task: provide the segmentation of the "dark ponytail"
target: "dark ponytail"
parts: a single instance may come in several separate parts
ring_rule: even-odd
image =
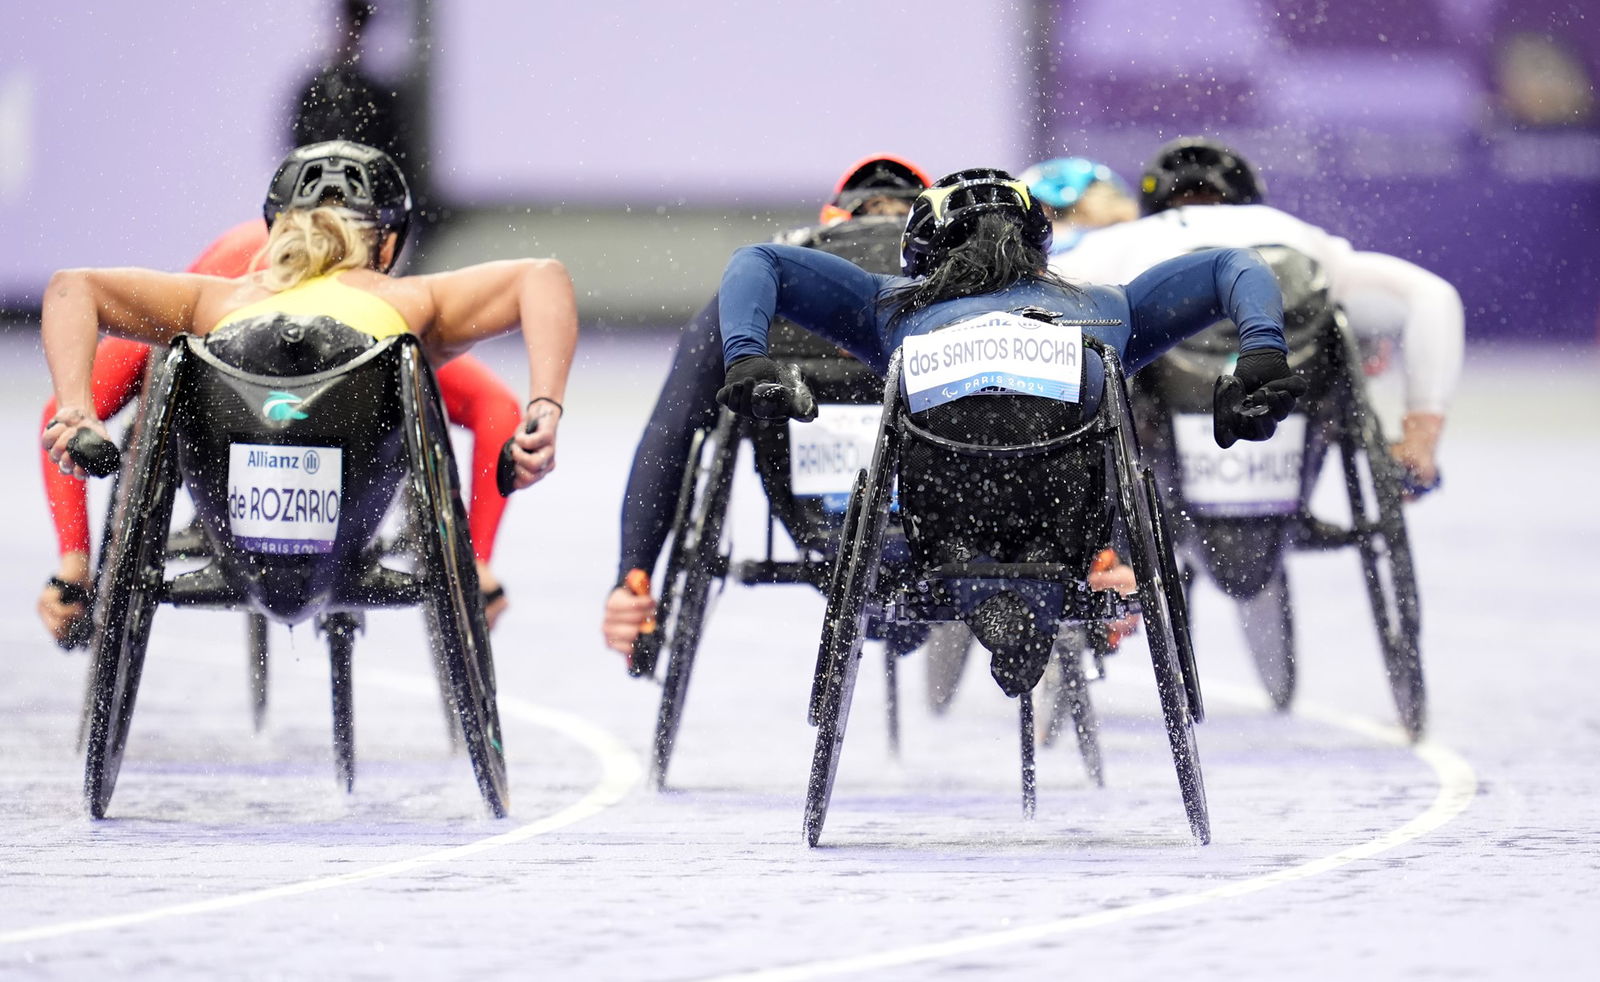
[[[881,309],[893,309],[888,322],[891,329],[910,314],[943,301],[995,292],[1027,279],[1050,284],[1075,293],[1078,289],[1048,269],[1048,257],[1044,250],[1028,244],[1016,223],[1001,214],[989,213],[978,216],[971,231],[964,240],[952,248],[928,276],[915,282],[886,291],[877,299]]]

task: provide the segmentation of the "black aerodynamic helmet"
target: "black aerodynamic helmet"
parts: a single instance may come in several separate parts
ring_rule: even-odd
[[[412,212],[412,199],[406,179],[397,165],[385,152],[353,141],[337,140],[305,145],[292,150],[278,167],[272,179],[262,210],[269,229],[280,213],[293,208],[313,208],[333,200],[370,220],[383,233],[393,232],[397,235],[396,256],[405,240]]]
[[[902,238],[901,251],[901,272],[908,277],[925,275],[937,267],[950,250],[965,240],[983,214],[999,214],[1018,226],[1029,245],[1047,252],[1052,240],[1052,227],[1040,204],[1032,195],[1027,184],[998,169],[980,168],[959,171],[941,178],[914,200]]]
[[[1173,199],[1183,194],[1197,192],[1215,194],[1226,204],[1253,204],[1261,202],[1265,196],[1264,183],[1245,159],[1226,145],[1206,137],[1187,137],[1172,141],[1161,148],[1146,169],[1140,184],[1141,210],[1147,216],[1170,208]]]

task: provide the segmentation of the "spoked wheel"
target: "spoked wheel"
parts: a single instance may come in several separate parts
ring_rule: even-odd
[[[1032,692],[1025,692],[1018,697],[1019,711],[1019,727],[1021,758],[1021,784],[1023,817],[1030,820],[1036,816],[1037,782],[1035,754],[1035,727]]]
[[[653,740],[649,781],[656,790],[663,789],[682,716],[687,690],[702,633],[712,582],[723,574],[725,565],[721,552],[723,526],[729,501],[739,433],[736,418],[724,411],[716,428],[707,435],[696,435],[680,496],[681,525],[676,529],[667,567],[659,619],[667,662]]]
[[[808,785],[803,828],[808,845],[816,846],[824,824],[837,771],[862,649],[869,602],[875,591],[894,478],[898,471],[898,448],[891,429],[894,410],[886,408],[871,471],[858,472],[851,494],[844,535],[841,539],[829,591],[817,671],[821,684],[813,694],[816,698],[814,718],[818,731]],[[889,387],[896,385],[896,369],[891,367]]]
[[[1168,739],[1192,835],[1203,844],[1210,841],[1209,818],[1193,723],[1202,715],[1197,674],[1186,678],[1186,671],[1194,672],[1192,649],[1189,644],[1185,598],[1153,477],[1138,460],[1132,432],[1133,423],[1123,394],[1119,405],[1113,405],[1116,424],[1113,453],[1119,499],[1130,545],[1147,641],[1150,650]],[[1120,371],[1108,371],[1108,394],[1121,389]],[[1114,358],[1108,358],[1108,369],[1115,364]]]
[[[1055,653],[1059,674],[1058,682],[1053,691],[1049,713],[1041,743],[1051,747],[1070,720],[1088,777],[1099,787],[1104,787],[1103,759],[1098,737],[1098,722],[1089,693],[1087,677],[1083,667],[1083,654],[1074,643],[1058,642]],[[1091,625],[1089,630],[1099,630],[1098,625]]]
[[[1426,697],[1420,650],[1420,605],[1413,562],[1404,519],[1398,468],[1389,452],[1376,417],[1365,404],[1364,398],[1352,397],[1341,442],[1341,457],[1364,575],[1387,674],[1402,726],[1413,742],[1421,738],[1426,726]]]
[[[268,704],[268,623],[263,615],[251,614],[246,617],[247,647],[250,677],[249,682],[254,730],[258,733],[264,729]]]
[[[354,737],[352,659],[355,636],[362,624],[356,615],[341,613],[327,616],[318,626],[326,635],[329,649],[331,685],[333,742],[337,777],[347,793],[353,792],[355,773],[355,742]]]
[[[84,791],[87,808],[93,818],[103,818],[120,771],[153,617],[162,595],[168,527],[177,486],[176,456],[170,447],[177,375],[183,356],[181,348],[173,348],[163,357],[152,358],[146,381],[145,392],[116,493],[113,522],[105,553],[95,610]]]
[[[1241,602],[1239,607],[1244,634],[1260,677],[1276,710],[1283,712],[1290,708],[1296,689],[1296,663],[1293,636],[1293,622],[1285,567],[1280,564],[1272,578],[1258,594]]]
[[[458,491],[455,465],[434,384],[417,348],[413,345],[403,350],[401,387],[407,452],[410,464],[409,487],[419,550],[418,574],[423,580],[423,595],[434,654],[448,679],[461,731],[482,797],[495,817],[504,817],[510,805],[502,739],[496,701],[492,652],[465,514]]]

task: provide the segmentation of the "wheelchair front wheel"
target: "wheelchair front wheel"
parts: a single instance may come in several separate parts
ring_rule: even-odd
[[[1042,743],[1047,747],[1053,745],[1061,730],[1070,719],[1087,775],[1097,787],[1104,787],[1103,757],[1098,738],[1098,723],[1089,692],[1087,676],[1083,667],[1083,652],[1074,644],[1058,642],[1055,653],[1059,676],[1053,692]],[[1089,625],[1089,630],[1099,630],[1099,625]]]

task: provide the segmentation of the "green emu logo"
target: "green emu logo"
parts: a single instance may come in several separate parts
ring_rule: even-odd
[[[270,421],[301,420],[309,417],[297,408],[302,401],[301,397],[289,392],[271,391],[262,406],[263,415]]]

